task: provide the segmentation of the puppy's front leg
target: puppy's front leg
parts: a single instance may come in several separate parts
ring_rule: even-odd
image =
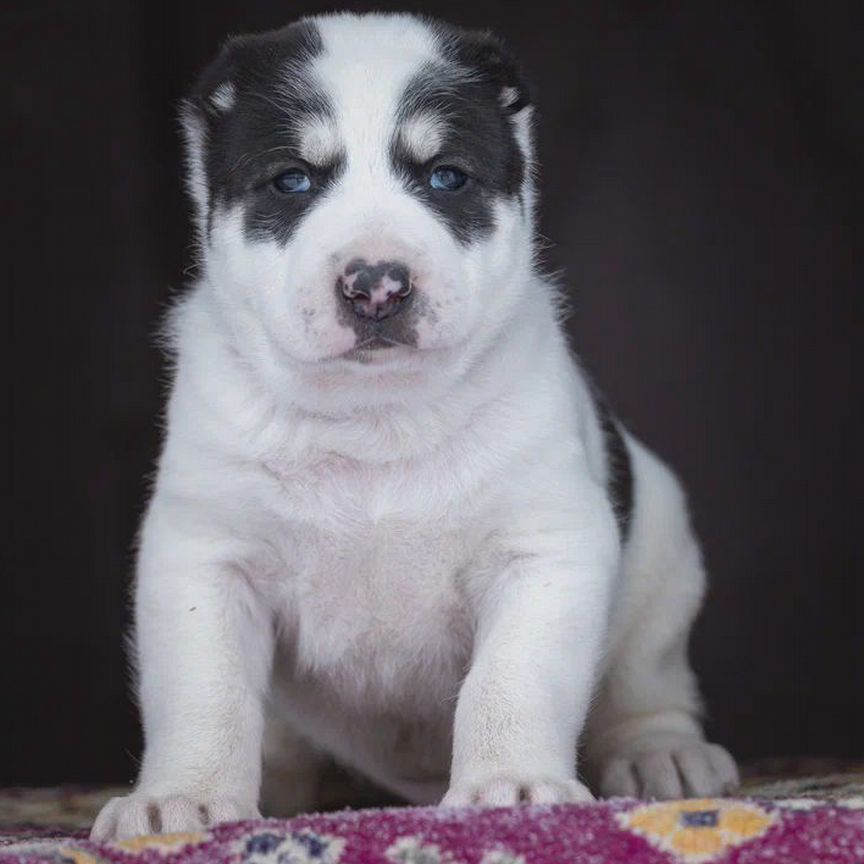
[[[112,799],[102,810],[91,831],[96,840],[117,839],[141,834],[189,831],[219,821],[256,817],[261,768],[262,700],[272,654],[272,627],[243,574],[233,564],[241,550],[200,518],[155,499],[143,529],[136,596],[136,644],[139,666],[139,690],[145,738],[145,750],[137,787],[129,796]]]
[[[450,788],[442,803],[446,806],[477,804],[503,806],[522,802],[543,803],[590,800],[592,794],[576,779],[576,745],[587,712],[607,618],[607,606],[614,568],[614,552],[598,549],[598,554],[581,562],[541,552],[521,556],[500,578],[482,604],[472,666],[461,688],[456,711]],[[552,546],[585,546],[583,541],[567,537],[551,541]]]

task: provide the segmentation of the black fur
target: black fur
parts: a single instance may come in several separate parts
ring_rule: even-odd
[[[468,31],[438,22],[426,21],[438,34],[442,58],[416,73],[403,95],[398,120],[403,123],[415,115],[428,113],[442,118],[447,131],[443,151],[426,164],[415,163],[397,134],[391,145],[391,160],[409,190],[440,215],[460,242],[468,244],[488,234],[494,226],[493,202],[500,197],[519,197],[526,170],[524,157],[518,145],[510,116],[530,104],[528,89],[517,67],[498,40],[489,35]],[[462,189],[452,192],[433,190],[429,184],[429,174],[437,165],[454,165],[467,173],[470,179]],[[506,87],[516,94],[505,104],[501,99]]]
[[[604,439],[608,478],[607,483],[607,493],[618,523],[620,536],[623,542],[627,538],[632,516],[634,497],[634,481],[630,454],[618,424],[605,401],[595,394],[594,398],[598,420]]]
[[[214,208],[243,202],[245,206],[245,229],[248,239],[273,239],[287,244],[301,218],[344,169],[344,155],[325,166],[310,166],[297,162],[298,143],[292,131],[291,120],[333,116],[332,105],[303,70],[322,50],[322,40],[315,22],[301,21],[276,31],[231,39],[199,79],[185,106],[204,126],[208,205],[206,224],[209,232]],[[392,164],[409,189],[442,218],[460,242],[467,244],[489,233],[494,226],[494,202],[501,197],[519,197],[527,168],[509,117],[529,104],[528,88],[513,61],[496,38],[427,19],[426,23],[437,35],[441,58],[419,71],[404,92],[397,121],[405,121],[419,112],[431,111],[445,118],[448,132],[445,146],[433,164],[414,164],[396,134],[391,146]],[[471,179],[458,191],[433,190],[428,183],[431,170],[440,164],[451,164],[464,170]],[[312,177],[311,191],[281,195],[271,184],[276,174],[299,165]],[[227,82],[235,89],[235,104],[227,110],[219,110],[210,99]],[[506,87],[512,98],[501,100]]]
[[[303,73],[303,68],[322,50],[321,39],[315,24],[303,20],[276,31],[231,39],[215,61],[204,71],[187,102],[187,110],[192,109],[206,128],[205,163],[208,187],[208,231],[214,207],[245,202],[245,233],[250,240],[273,238],[284,244],[289,240],[297,223],[343,169],[342,158],[326,166],[308,166],[296,158],[299,143],[293,133],[292,120],[314,116],[325,118],[333,114],[327,99]],[[280,194],[272,185],[273,178],[284,170],[300,166],[312,177],[312,190],[303,194]],[[220,86],[230,83],[236,92],[235,104],[225,112],[215,108],[210,99]],[[280,76],[290,63],[291,75]]]

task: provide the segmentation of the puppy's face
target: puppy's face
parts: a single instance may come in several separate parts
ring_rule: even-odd
[[[407,16],[339,15],[305,20],[273,33],[232,40],[202,77],[184,108],[192,194],[196,203],[206,278],[237,330],[254,330],[269,350],[290,363],[327,365],[343,371],[438,364],[493,337],[514,313],[531,267],[532,214],[530,109],[520,76],[494,39]]]

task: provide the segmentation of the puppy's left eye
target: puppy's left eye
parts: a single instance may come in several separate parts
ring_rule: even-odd
[[[273,179],[273,185],[279,192],[288,194],[301,193],[309,191],[312,184],[311,179],[308,174],[301,169],[297,168],[292,168],[281,173]]]
[[[463,187],[468,180],[468,176],[458,168],[446,165],[437,167],[430,175],[429,183],[432,188],[441,191],[455,191]]]

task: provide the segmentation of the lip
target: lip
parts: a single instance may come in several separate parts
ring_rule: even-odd
[[[407,347],[405,343],[389,338],[377,333],[363,340],[350,350],[377,351],[394,348]]]
[[[390,360],[396,352],[402,353],[402,351],[411,350],[411,345],[376,334],[365,339],[347,351],[340,355],[341,359],[367,364],[374,363],[384,363]]]

